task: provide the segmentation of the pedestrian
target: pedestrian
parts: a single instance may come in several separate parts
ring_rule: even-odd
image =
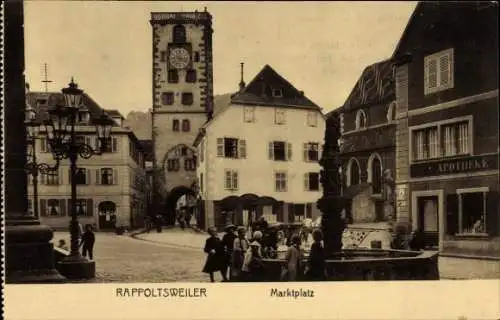
[[[69,249],[66,244],[66,241],[64,239],[60,239],[58,243],[58,246],[57,247],[61,249],[66,250],[68,251]]]
[[[162,232],[162,216],[161,214],[157,214],[155,217],[156,227],[158,233]]]
[[[244,260],[244,264],[242,270],[247,272],[247,278],[249,281],[258,282],[263,281],[265,277],[265,269],[263,264],[262,241],[263,235],[261,231],[255,231],[253,235],[253,239],[250,243],[250,247],[245,254]]]
[[[80,242],[80,247],[84,247],[82,249],[82,254],[85,258],[88,254],[90,260],[93,260],[93,251],[95,240],[95,235],[93,231],[92,230],[92,225],[88,224],[85,227],[85,231],[82,237],[81,244]]]
[[[214,283],[214,272],[218,271],[222,274],[223,281],[227,281],[227,278],[223,271],[224,259],[225,259],[222,242],[217,235],[217,231],[215,227],[209,227],[207,232],[211,235],[206,241],[204,249],[204,252],[207,253],[207,258],[204,266],[202,270],[204,273],[208,273],[210,276],[210,281]]]
[[[324,247],[322,243],[323,237],[323,233],[319,229],[313,231],[313,243],[311,246],[310,253],[308,259],[308,264],[307,269],[305,273],[307,279],[313,281],[323,281],[327,278],[325,266],[325,254]]]
[[[411,239],[409,245],[412,251],[419,251],[424,249],[425,247],[425,240],[424,233],[421,228],[418,228],[418,229],[412,232]]]
[[[282,272],[282,277],[281,275],[282,280],[289,281],[297,281],[300,275],[301,267],[301,261],[303,257],[302,251],[300,247],[301,245],[301,239],[299,235],[293,235],[291,240],[291,244],[288,249],[287,253],[286,253],[284,270]]]
[[[233,245],[232,257],[231,258],[230,277],[232,281],[238,280],[242,280],[242,269],[244,258],[245,253],[248,249],[250,243],[246,237],[246,231],[245,227],[241,226],[237,228],[237,236],[234,240]]]
[[[230,271],[232,252],[233,254],[234,240],[238,237],[235,233],[236,229],[236,226],[232,224],[228,224],[225,229],[225,233],[222,239],[222,243],[224,250],[225,258],[224,260],[223,271],[226,277],[229,269]]]

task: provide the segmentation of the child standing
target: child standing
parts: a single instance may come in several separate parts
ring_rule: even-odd
[[[85,258],[86,257],[88,252],[90,260],[93,260],[93,249],[95,241],[95,235],[92,230],[92,225],[88,224],[85,227],[85,231],[82,236],[82,241],[81,239],[80,247],[82,247],[83,245],[82,254]]]
[[[319,281],[326,280],[325,257],[324,248],[322,244],[323,236],[321,230],[314,230],[313,235],[313,239],[314,241],[311,247],[310,253],[308,261],[308,269],[306,273],[308,279],[314,281]]]
[[[223,277],[223,281],[227,281],[227,277],[224,271],[224,258],[225,258],[223,245],[221,241],[217,236],[217,230],[213,227],[209,227],[208,232],[210,236],[206,241],[204,249],[204,252],[208,254],[207,257],[206,262],[202,270],[205,273],[209,273],[211,282],[214,282],[214,272],[219,271]]]

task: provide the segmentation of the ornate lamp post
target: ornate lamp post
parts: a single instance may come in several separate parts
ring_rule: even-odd
[[[337,114],[332,114],[326,121],[326,126],[324,144],[322,157],[320,160],[320,164],[323,168],[320,173],[320,179],[323,189],[323,196],[317,202],[318,209],[322,212],[322,227],[324,235],[324,241],[326,253],[330,256],[340,252],[342,248],[342,236],[344,228],[344,222],[341,216],[341,212],[345,205],[342,195],[341,176],[340,172],[341,164],[339,156],[340,150],[338,141],[341,136],[339,119]]]
[[[28,106],[26,112],[27,119],[25,121],[25,126],[27,130],[27,143],[30,150],[28,155],[29,159],[25,166],[25,171],[32,176],[33,192],[33,209],[35,218],[39,220],[38,197],[38,176],[42,174],[50,176],[57,176],[57,171],[59,168],[59,162],[57,159],[55,165],[51,166],[45,163],[38,163],[36,155],[36,141],[38,138],[38,134],[41,122],[35,119],[37,114],[34,109]]]
[[[113,121],[104,113],[98,118],[92,119],[92,123],[96,126],[96,132],[99,143],[99,148],[95,149],[88,145],[76,140],[75,127],[78,116],[89,112],[88,109],[82,107],[81,102],[83,91],[74,83],[72,78],[69,88],[61,89],[65,99],[65,106],[58,105],[49,110],[49,120],[44,121],[44,124],[51,150],[55,159],[59,161],[63,159],[69,159],[70,163],[71,187],[71,218],[70,225],[71,247],[70,255],[64,259],[58,264],[60,272],[68,278],[91,278],[95,276],[95,263],[88,260],[79,253],[79,227],[77,205],[77,163],[78,157],[88,159],[95,155],[101,155],[108,145]]]

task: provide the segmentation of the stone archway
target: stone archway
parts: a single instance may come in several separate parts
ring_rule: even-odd
[[[176,217],[176,209],[177,203],[181,197],[185,195],[193,197],[197,197],[195,191],[191,188],[184,186],[178,186],[174,188],[167,194],[164,205],[164,209],[162,212],[163,217],[164,215],[165,223],[172,226],[175,225]]]

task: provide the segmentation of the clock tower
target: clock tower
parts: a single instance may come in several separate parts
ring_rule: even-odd
[[[179,198],[184,195],[195,197],[196,165],[196,153],[192,146],[199,129],[211,118],[213,106],[212,40],[212,16],[206,10],[202,12],[152,12],[150,21],[153,33],[152,90],[153,105],[152,112],[152,136],[154,147],[155,185],[156,197],[155,202],[159,205],[158,210],[166,216],[166,220],[172,223],[174,214]]]

